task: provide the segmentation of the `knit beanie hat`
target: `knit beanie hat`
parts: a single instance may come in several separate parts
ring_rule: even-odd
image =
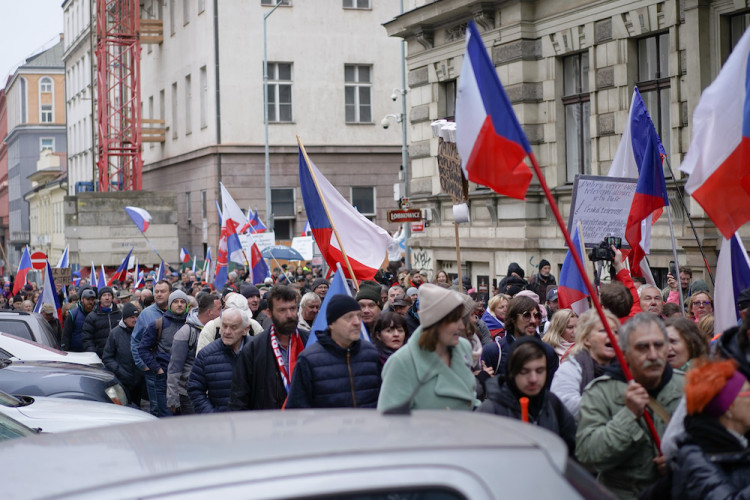
[[[327,324],[330,325],[347,313],[354,311],[360,311],[361,309],[357,301],[353,298],[344,294],[337,294],[332,297],[328,303],[326,311],[326,316]]]
[[[236,309],[249,312],[249,308],[247,300],[244,296],[235,292],[231,292],[225,296],[224,300],[224,304],[226,309]]]
[[[132,303],[127,303],[123,306],[122,313],[122,319],[126,319],[133,316],[138,316],[140,312],[137,306]]]
[[[105,293],[109,293],[114,296],[114,293],[111,287],[107,286],[105,286],[98,289],[98,298],[101,298]]]
[[[382,303],[381,286],[376,282],[367,280],[361,283],[359,291],[356,295],[356,301],[363,299],[367,299],[371,300],[376,303],[378,307],[382,309]]]
[[[187,295],[183,292],[179,290],[177,290],[172,292],[169,296],[168,301],[168,307],[171,308],[172,302],[177,299],[182,299],[187,303],[185,304],[189,303],[189,301]]]
[[[420,305],[419,316],[421,327],[426,328],[435,324],[445,317],[452,311],[458,307],[464,305],[464,299],[456,292],[441,287],[434,284],[426,283],[419,288],[418,296]]]
[[[717,418],[727,411],[739,393],[743,385],[748,379],[737,369],[737,365],[734,359],[716,362],[706,362],[700,361],[686,373],[685,394],[688,414],[693,415],[701,412],[709,416]]]
[[[545,259],[540,259],[539,266],[538,265],[540,272],[542,268],[546,266],[551,266],[550,262]]]
[[[313,282],[311,286],[311,290],[314,291],[318,287],[322,285],[330,286],[327,280],[323,278],[318,278],[313,281]]]
[[[240,291],[241,295],[247,298],[254,296],[260,297],[260,293],[258,288],[254,285],[250,283],[242,283],[240,287]]]

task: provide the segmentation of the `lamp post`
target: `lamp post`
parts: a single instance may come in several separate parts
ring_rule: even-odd
[[[265,162],[264,166],[265,182],[266,217],[269,231],[274,231],[274,222],[272,214],[271,198],[270,167],[269,136],[268,101],[268,69],[267,46],[267,19],[278,7],[282,5],[282,0],[277,0],[276,5],[269,11],[263,15],[263,71],[264,93],[264,100],[263,104],[264,114],[265,142],[264,146]]]

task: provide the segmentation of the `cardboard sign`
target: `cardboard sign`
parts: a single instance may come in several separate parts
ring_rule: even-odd
[[[254,240],[260,250],[276,244],[275,237],[275,232],[267,231],[263,233],[245,234],[239,235],[241,244],[248,256],[250,255],[250,248]]]
[[[71,268],[52,268],[52,276],[56,285],[67,285],[71,283]]]
[[[439,138],[438,155],[438,164],[440,184],[443,191],[451,196],[454,204],[464,202],[468,200],[468,182],[464,177],[461,168],[461,160],[455,143],[446,142],[441,138]]]
[[[575,224],[580,220],[583,231],[583,239],[585,247],[589,248],[597,246],[603,241],[606,236],[614,236],[622,238],[622,248],[629,248],[624,236],[626,225],[637,183],[636,179],[595,176],[577,175],[574,182],[570,213],[568,223],[568,230],[572,236]]]

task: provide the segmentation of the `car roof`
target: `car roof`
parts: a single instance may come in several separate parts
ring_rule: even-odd
[[[563,471],[567,460],[567,448],[560,438],[538,427],[515,420],[488,414],[440,411],[416,411],[409,415],[384,415],[374,410],[292,410],[282,411],[232,412],[164,419],[157,421],[15,440],[0,444],[0,454],[14,458],[3,465],[3,473],[29,488],[29,483],[35,483],[32,491],[24,490],[30,497],[68,492],[134,480],[142,481],[159,476],[179,475],[242,464],[257,465],[301,459],[394,452],[479,450],[507,449],[516,452],[526,449],[544,453],[553,469]],[[33,479],[40,468],[45,471],[45,482]],[[85,470],[85,482],[80,474]]]

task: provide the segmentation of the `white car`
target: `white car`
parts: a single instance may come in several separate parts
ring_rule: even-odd
[[[103,367],[103,363],[97,354],[92,352],[66,352],[35,342],[9,334],[0,332],[0,359],[14,359],[26,361],[58,361],[88,365],[90,366]]]
[[[60,398],[20,396],[16,397],[0,391],[0,413],[6,415],[32,429],[38,429],[43,433],[55,433],[120,424],[157,420],[157,418],[146,412],[135,408],[99,402]]]

